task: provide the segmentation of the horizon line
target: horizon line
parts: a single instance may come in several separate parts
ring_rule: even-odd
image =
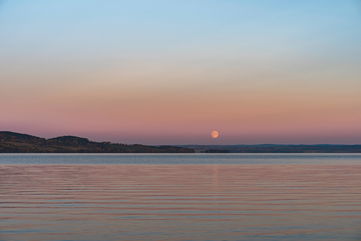
[[[31,136],[39,138],[42,138],[47,140],[62,137],[70,137],[83,138],[88,140],[88,141],[101,143],[102,142],[108,142],[114,144],[136,145],[162,146],[265,146],[270,145],[277,146],[323,146],[321,145],[328,146],[354,146],[361,145],[361,143],[345,144],[340,144],[318,143],[307,144],[301,143],[286,143],[288,144],[282,143],[267,143],[245,144],[193,144],[153,144],[131,143],[114,142],[110,141],[99,141],[91,139],[87,137],[72,135],[62,135],[49,138],[38,136],[31,134],[16,132],[15,131],[3,130],[4,131],[0,131],[0,134],[5,132],[10,133],[24,135]]]

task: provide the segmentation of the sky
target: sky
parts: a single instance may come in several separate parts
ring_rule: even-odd
[[[66,135],[77,135],[100,141],[152,144],[305,144],[328,143],[353,144],[361,142],[361,0],[305,0],[301,1],[281,0],[142,0],[122,1],[68,0],[56,1],[36,0],[0,1],[0,130],[7,130],[47,137]],[[219,130],[222,137],[215,139],[209,137],[212,130]]]

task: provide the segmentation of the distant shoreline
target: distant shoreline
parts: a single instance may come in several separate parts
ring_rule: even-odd
[[[137,144],[131,145],[107,142],[95,142],[83,137],[71,136],[64,136],[48,139],[30,135],[7,131],[0,131],[0,153],[67,153],[194,153],[195,151],[190,148],[174,146],[153,146]]]
[[[354,153],[361,153],[361,144],[349,145],[325,144],[309,145],[285,144],[287,145],[273,144],[245,145],[159,145],[155,146],[138,144],[129,145],[125,144],[106,142],[95,142],[83,137],[71,136],[64,136],[47,139],[35,136],[8,131],[0,131],[0,153],[5,153],[9,154],[14,153],[24,154],[31,153],[37,154],[46,153],[61,154],[68,153],[103,154],[120,153],[199,153],[233,153],[266,154],[289,154],[293,153],[297,154],[306,153],[337,153],[341,154]]]
[[[361,153],[361,145],[344,145],[322,144],[313,145],[295,144],[284,145],[276,144],[259,144],[257,145],[184,145],[180,146],[193,149],[197,152],[212,153],[251,153],[260,154],[273,153],[277,154],[288,153],[351,153]]]

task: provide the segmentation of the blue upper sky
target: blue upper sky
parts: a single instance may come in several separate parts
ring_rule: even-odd
[[[285,47],[296,46],[301,48],[344,45],[345,46],[356,45],[360,39],[361,5],[361,1],[355,0],[305,0],[301,1],[279,0],[226,0],[218,1],[212,0],[156,1],[118,1],[66,0],[60,1],[21,0],[17,1],[2,1],[0,6],[1,38],[2,48],[6,47],[5,52],[12,55],[16,52],[20,54],[25,49],[44,55],[56,47],[60,53],[68,54],[73,51],[81,51],[84,55],[99,54],[109,55],[120,50],[124,55],[136,52],[153,54],[159,52],[177,51],[187,47],[196,48],[205,46],[210,47],[225,44],[229,46],[241,44],[246,47],[258,47],[262,50],[272,50]]]

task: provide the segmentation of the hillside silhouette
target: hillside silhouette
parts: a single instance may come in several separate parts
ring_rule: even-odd
[[[123,144],[106,142],[98,142],[90,141],[89,139],[75,136],[64,136],[48,139],[43,138],[30,135],[6,131],[0,131],[0,153],[194,153],[193,149],[184,147],[168,146],[152,146],[136,144],[132,145]]]

